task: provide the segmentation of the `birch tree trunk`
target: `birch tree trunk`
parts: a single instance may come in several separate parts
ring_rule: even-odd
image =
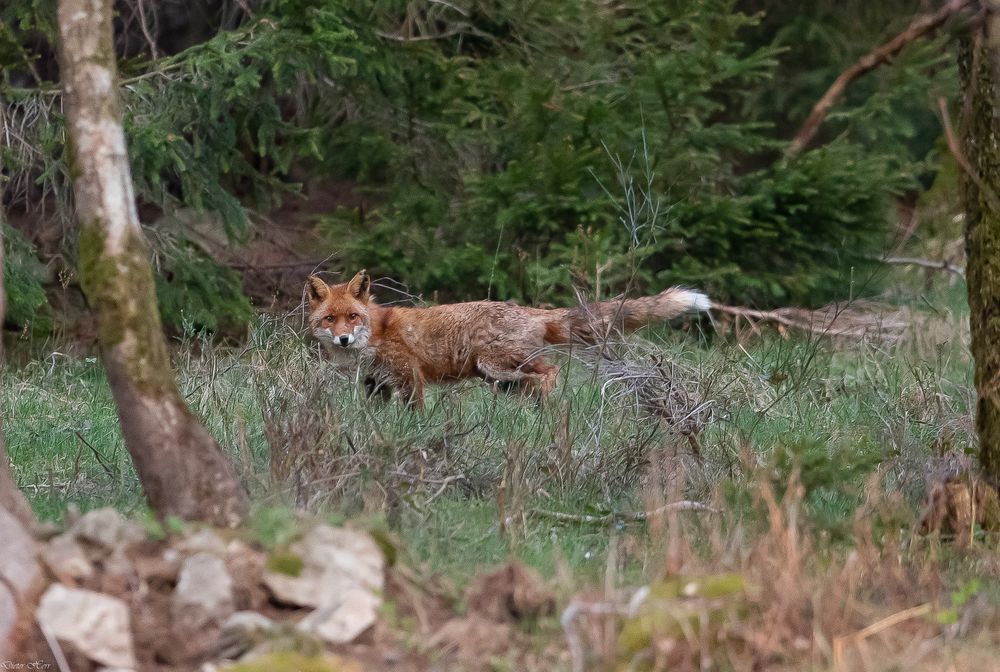
[[[172,370],[161,325],[147,245],[139,225],[117,91],[117,74],[112,31],[112,0],[59,0],[58,8],[61,68],[78,226],[81,285],[99,321],[99,339],[126,446],[133,460],[147,498],[160,517],[172,516],[224,525],[237,525],[246,514],[247,499],[232,467],[212,437],[182,401]]]
[[[0,661],[7,661],[12,657],[17,644],[18,634],[18,624],[22,622],[26,600],[42,576],[36,560],[36,551],[31,533],[37,531],[37,521],[25,497],[18,488],[10,468],[8,456],[5,449],[3,431],[0,425],[0,537],[3,541],[4,551],[0,553]],[[4,266],[3,248],[5,219],[2,201],[3,187],[0,183],[0,330],[4,322],[6,303],[3,272]],[[3,341],[0,333],[0,366],[3,361]],[[0,163],[0,175],[2,175],[2,163]]]
[[[968,260],[966,268],[973,356],[975,363],[975,383],[977,396],[976,419],[981,470],[984,478],[995,486],[1000,484],[1000,198],[1000,47],[1000,1],[983,2],[987,14],[963,41],[959,60],[963,94],[963,144],[969,167],[963,183],[966,218],[965,240]]]
[[[16,518],[28,529],[33,529],[36,522],[32,509],[23,494],[19,489],[13,476],[9,459],[5,447],[2,420],[0,417],[0,508],[4,508]],[[4,250],[3,246],[5,219],[2,202],[3,190],[0,186],[0,330],[5,318],[6,298],[3,273],[4,265]],[[4,362],[2,335],[0,333],[0,367]]]

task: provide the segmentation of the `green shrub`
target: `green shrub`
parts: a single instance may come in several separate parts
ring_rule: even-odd
[[[44,332],[51,328],[51,311],[43,285],[46,275],[45,268],[39,261],[32,245],[20,232],[8,226],[4,226],[3,234],[4,258],[4,284],[7,300],[6,321],[20,327]]]
[[[787,1],[683,0],[611,3],[541,0],[529,3],[474,0],[458,5],[377,0],[266,0],[217,30],[211,25],[200,42],[154,61],[142,53],[121,61],[125,126],[139,201],[151,218],[182,207],[218,214],[231,241],[246,239],[249,209],[269,210],[305,175],[344,178],[368,196],[364,210],[337,210],[318,223],[331,249],[352,265],[401,280],[430,299],[509,298],[534,302],[571,301],[580,282],[602,293],[654,291],[677,281],[702,286],[722,301],[817,304],[878,289],[868,261],[886,245],[891,200],[915,188],[934,166],[927,158],[938,124],[926,94],[953,96],[957,79],[942,40],[911,45],[889,65],[855,82],[825,122],[815,148],[789,161],[782,153],[797,125],[834,75],[906,19],[893,1],[809,7]],[[15,0],[0,11],[0,97],[31,150],[0,148],[18,203],[30,202],[31,188],[54,197],[57,212],[69,219],[63,117],[50,102],[57,86],[53,56],[41,43],[55,36],[51,3]],[[231,301],[236,284],[232,276],[179,247],[180,259],[166,259],[159,285],[168,324],[194,313],[205,328],[247,308]]]
[[[814,305],[877,289],[868,261],[885,246],[890,200],[914,186],[923,165],[899,147],[913,129],[884,112],[942,71],[940,57],[913,58],[900,82],[834,117],[842,136],[791,161],[780,157],[785,141],[772,127],[773,109],[758,103],[784,86],[777,69],[782,50],[760,39],[759,18],[740,13],[733,1],[638,3],[612,11],[564,0],[548,0],[525,6],[472,2],[457,37],[398,44],[371,35],[377,27],[384,35],[405,22],[399,3],[381,2],[353,8],[351,23],[374,56],[344,88],[361,106],[357,120],[329,127],[326,169],[369,185],[379,206],[363,213],[340,212],[320,222],[332,248],[351,262],[405,281],[428,297],[447,299],[490,296],[535,301],[572,301],[572,284],[601,275],[602,291],[652,291],[677,281],[703,286],[720,299],[768,304],[791,302]],[[361,148],[364,137],[372,154],[344,156],[332,148]]]
[[[165,257],[156,280],[157,298],[164,325],[178,331],[190,327],[200,330],[233,332],[242,330],[254,314],[249,300],[242,291],[241,276],[234,270],[216,263],[189,245],[181,245]]]

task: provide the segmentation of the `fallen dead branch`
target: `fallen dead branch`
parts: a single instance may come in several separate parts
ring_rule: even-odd
[[[973,0],[949,0],[935,12],[916,16],[905,30],[890,40],[866,54],[839,75],[816,104],[786,150],[786,156],[795,156],[805,149],[815,136],[828,113],[852,81],[889,61],[910,43],[941,27],[948,19],[974,4]]]
[[[907,310],[890,307],[867,301],[855,301],[848,304],[834,304],[815,310],[787,307],[770,310],[758,310],[737,306],[713,305],[715,312],[732,318],[734,330],[739,335],[745,326],[758,335],[763,325],[773,325],[783,337],[790,331],[798,331],[826,337],[860,339],[873,336],[885,340],[896,341],[901,338],[911,323]]]
[[[965,279],[965,271],[964,267],[955,265],[950,261],[946,259],[938,260],[927,259],[915,257],[891,256],[887,257],[872,257],[872,259],[887,264],[916,266],[933,270],[939,270],[949,272]]]
[[[719,513],[718,509],[696,501],[684,500],[664,505],[648,511],[620,512],[615,512],[603,515],[576,514],[538,509],[530,509],[529,513],[561,521],[581,523],[607,524],[619,521],[641,521],[669,511],[694,511],[710,513]]]

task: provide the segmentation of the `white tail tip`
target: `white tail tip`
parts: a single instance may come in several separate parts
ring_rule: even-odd
[[[704,293],[692,290],[682,290],[681,298],[688,306],[690,311],[703,312],[710,310],[713,304],[709,297]]]

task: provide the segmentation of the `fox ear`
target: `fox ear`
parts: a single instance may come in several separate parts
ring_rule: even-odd
[[[313,275],[308,278],[305,285],[305,289],[308,295],[311,308],[315,308],[315,306],[325,300],[329,295],[330,289],[326,282],[317,276]]]
[[[369,298],[371,282],[366,270],[363,269],[356,274],[348,284],[348,290],[353,297],[362,302],[367,302]]]

